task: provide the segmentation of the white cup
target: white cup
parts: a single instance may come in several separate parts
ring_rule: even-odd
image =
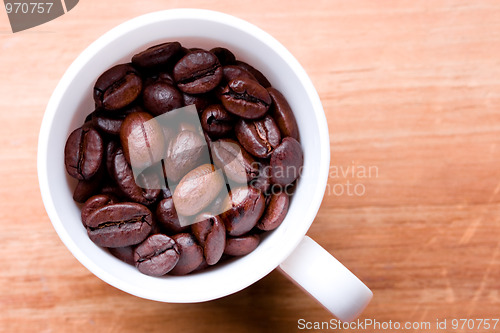
[[[147,14],[128,21],[111,30],[86,48],[67,70],[51,97],[44,116],[39,136],[38,155],[38,174],[42,197],[47,213],[60,238],[76,258],[95,275],[109,284],[128,293],[151,300],[176,303],[202,302],[219,298],[242,290],[265,276],[277,267],[342,321],[351,321],[359,315],[372,298],[372,292],[355,276],[319,245],[305,235],[314,219],[320,206],[327,182],[330,158],[330,147],[327,123],[319,97],[304,69],[285,47],[268,34],[251,24],[235,17],[212,11],[192,9],[175,9]],[[218,46],[227,47],[240,59],[249,63],[262,71],[276,88],[284,94],[293,110],[298,124],[304,155],[304,169],[286,217],[280,227],[264,236],[256,250],[242,258],[235,258],[199,273],[183,276],[152,277],[142,274],[135,268],[115,258],[104,249],[97,246],[89,239],[81,221],[79,208],[72,198],[74,180],[67,176],[64,165],[64,146],[69,133],[83,123],[84,119],[93,109],[92,89],[97,77],[108,68],[118,63],[130,61],[131,55],[160,42],[178,40],[186,47],[199,47],[208,49]]]

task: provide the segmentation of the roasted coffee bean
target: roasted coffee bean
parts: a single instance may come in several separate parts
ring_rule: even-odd
[[[92,118],[92,113],[91,113],[87,115],[84,121],[84,123],[88,123],[89,121],[91,124]]]
[[[250,154],[260,158],[268,158],[277,146],[280,144],[281,138],[280,132],[276,124],[271,116],[267,115],[264,117],[253,121],[241,119],[236,123],[235,132],[239,142]]]
[[[116,152],[120,146],[118,142],[113,140],[112,140],[107,143],[107,144],[105,148],[105,156],[106,170],[108,175],[113,176],[114,174],[114,159]]]
[[[224,253],[225,254],[233,256],[242,256],[250,253],[257,248],[260,241],[260,237],[255,234],[253,235],[248,235],[240,237],[228,237],[226,240],[226,244],[225,248]]]
[[[194,235],[203,247],[205,258],[208,265],[215,265],[221,258],[225,248],[226,232],[224,224],[220,217],[207,213],[202,213],[196,217],[195,221],[201,221],[192,225],[191,228]]]
[[[211,147],[212,155],[215,165],[224,170],[227,177],[231,180],[238,183],[246,183],[258,175],[257,163],[242,147],[237,141],[230,139],[221,139],[216,141],[212,142]]]
[[[268,163],[261,162],[259,163],[258,164],[258,172],[256,176],[249,182],[249,185],[255,188],[261,192],[266,194],[269,190],[271,185],[270,174],[270,169],[271,169]]]
[[[235,65],[228,65],[223,67],[223,83],[227,83],[235,79],[248,79],[257,81],[257,80],[250,72],[243,68]]]
[[[303,153],[299,142],[291,137],[287,137],[282,140],[282,142],[274,151],[271,156],[270,164],[271,168],[271,182],[278,185],[285,186],[290,184],[300,176],[301,171],[303,164]]]
[[[267,111],[271,103],[271,99],[266,89],[254,80],[244,79],[234,79],[227,84],[222,93],[221,100],[226,110],[236,115],[246,119],[254,119],[262,117]]]
[[[113,204],[117,202],[117,199],[110,195],[106,194],[98,194],[89,198],[84,204],[81,209],[81,216],[83,224],[86,225],[86,221],[89,216],[97,209],[105,206],[109,204]]]
[[[225,212],[221,214],[221,216],[225,224],[227,232],[231,236],[240,236],[251,230],[257,223],[264,211],[265,207],[265,199],[262,193],[253,187],[242,187],[233,189],[224,202]]]
[[[290,137],[286,137],[274,151],[271,156],[271,183],[282,186],[286,186],[290,184],[299,177],[302,171],[302,167],[304,162],[304,158],[300,144],[298,141]]]
[[[214,138],[218,138],[226,136],[231,132],[234,126],[234,118],[231,114],[226,111],[222,105],[218,104],[214,104],[207,107],[203,112],[200,121],[201,121],[201,125],[204,131]]]
[[[298,128],[295,117],[287,101],[283,95],[277,90],[275,88],[269,87],[267,89],[272,100],[272,105],[270,108],[269,114],[273,117],[277,125],[280,130],[283,137],[289,136],[299,141],[299,135]]]
[[[216,55],[219,60],[219,61],[223,66],[234,63],[236,60],[235,56],[231,51],[226,48],[221,47],[217,47],[212,49],[209,51]]]
[[[202,262],[194,271],[193,269],[192,273],[193,273],[203,270],[209,267],[210,265],[209,266],[204,258]]]
[[[91,240],[98,245],[105,247],[121,247],[138,244],[144,240],[151,230],[152,222],[152,214],[147,207],[140,204],[127,202],[107,205],[97,209],[86,218],[85,222],[88,234]]]
[[[179,247],[173,239],[163,234],[156,234],[150,236],[143,242],[135,248],[134,257],[136,265],[140,272],[152,276],[162,276],[164,275],[173,269],[179,260],[180,254]]]
[[[157,80],[169,83],[173,85],[175,84],[175,81],[173,77],[170,73],[166,72],[162,72],[158,74],[158,76]]]
[[[183,99],[184,105],[188,106],[189,105],[195,105],[198,113],[202,113],[204,109],[210,105],[215,102],[213,95],[209,93],[203,94],[192,95],[185,93],[183,93]]]
[[[163,67],[168,65],[179,58],[179,56],[182,52],[182,48],[180,42],[169,42],[153,46],[137,54],[132,57],[132,63],[138,67],[147,69]]]
[[[197,214],[206,207],[211,202],[215,199],[224,185],[224,179],[220,170],[215,170],[214,166],[210,164],[204,164],[191,171],[183,177],[174,192],[173,197],[174,204],[178,214],[189,216]]]
[[[88,180],[97,173],[101,165],[104,151],[103,141],[98,132],[94,129],[86,127],[81,127],[72,132],[68,138],[65,147],[65,163],[66,169],[69,175],[80,180]]]
[[[282,193],[273,194],[269,196],[266,200],[266,208],[262,217],[256,226],[261,230],[267,231],[276,229],[283,221],[288,211],[289,203],[289,197],[287,193],[281,192]]]
[[[130,114],[124,119],[120,132],[120,139],[126,160],[131,164],[134,169],[143,169],[148,167],[159,161],[164,157],[165,149],[165,145],[162,127],[158,123],[149,113],[143,112],[135,112]]]
[[[229,190],[227,191],[220,191],[219,195],[213,200],[207,208],[206,212],[213,215],[217,215],[221,214],[224,210],[223,204]]]
[[[127,108],[122,111],[109,112],[105,110],[99,109],[93,112],[91,120],[94,127],[102,133],[113,135],[119,135],[120,133],[121,124],[127,115],[134,112],[139,112],[143,110],[140,107],[136,106],[134,107]]]
[[[218,85],[222,78],[222,69],[218,59],[213,53],[202,50],[197,50],[187,54],[175,64],[173,72],[174,78],[179,88],[184,92],[190,94],[196,94],[205,93],[213,89]]]
[[[125,246],[127,247],[108,248],[109,251],[112,255],[128,264],[135,266],[134,253],[134,247],[132,246]]]
[[[156,216],[157,220],[161,227],[165,230],[167,234],[175,234],[185,232],[189,229],[189,225],[183,227],[180,223],[172,198],[168,197],[160,201],[156,209]]]
[[[201,265],[204,259],[202,247],[196,243],[194,236],[188,233],[183,233],[172,236],[172,237],[177,244],[179,248],[180,255],[179,260],[173,269],[168,274],[175,275],[184,275],[188,274],[193,271]]]
[[[222,103],[223,94],[224,90],[226,87],[226,86],[221,80],[221,85],[217,86],[212,92],[215,99],[215,103]]]
[[[155,83],[160,82],[166,83],[171,85],[175,85],[175,82],[172,75],[170,73],[166,72],[162,72],[158,73],[157,72],[153,72],[151,73],[147,73],[151,76],[147,76],[143,81],[143,87],[146,87],[150,85]]]
[[[166,157],[164,161],[164,170],[169,182],[176,183],[185,175],[199,165],[204,161],[209,161],[208,150],[205,141],[201,135],[191,131],[181,131],[174,139],[170,141],[166,153]]]
[[[104,194],[109,195],[115,197],[119,199],[118,201],[125,201],[129,200],[127,195],[122,191],[113,179],[108,179],[104,184],[101,189],[99,194]]]
[[[252,66],[245,62],[236,60],[235,65],[236,65],[246,70],[252,74],[263,87],[267,88],[271,86],[271,84],[265,76],[258,70]]]
[[[94,87],[95,111],[87,116],[84,125],[70,135],[65,147],[65,165],[70,175],[79,180],[73,195],[75,201],[84,203],[81,210],[82,221],[91,239],[98,245],[109,248],[110,253],[123,261],[136,265],[140,272],[154,276],[191,274],[234,256],[247,255],[259,245],[261,232],[276,229],[283,221],[288,211],[289,201],[302,167],[303,157],[297,123],[291,108],[283,95],[271,86],[266,77],[258,70],[245,62],[237,61],[233,53],[226,48],[216,47],[209,51],[199,48],[188,49],[175,42],[156,45],[134,55],[131,63],[114,66],[103,73],[97,80]],[[192,106],[182,115],[174,110],[183,106]],[[157,120],[153,119],[170,111],[174,111]]]
[[[187,49],[189,50],[189,52],[203,51],[206,52],[208,51],[202,48],[194,47],[192,48]]]
[[[148,205],[154,203],[160,194],[161,186],[159,176],[155,173],[151,173],[145,172],[140,174],[135,181],[133,172],[124,155],[122,148],[121,147],[117,149],[113,159],[113,175],[120,190],[131,200],[143,204]]]
[[[174,85],[164,81],[159,80],[155,82],[145,86],[142,95],[144,106],[151,113],[156,116],[160,115],[172,110],[179,108],[183,106],[183,97],[180,91],[176,89]]]
[[[160,228],[158,224],[154,218],[153,217],[153,221],[152,228],[149,235],[160,234],[164,234],[163,230],[161,229]]]
[[[107,110],[117,110],[123,108],[133,102],[139,95],[142,89],[142,80],[134,67],[129,64],[120,64],[109,69],[98,78],[94,87],[94,99],[98,108],[103,108]]]
[[[76,186],[73,194],[73,198],[76,202],[83,203],[90,197],[98,192],[102,185],[102,180],[104,175],[104,171],[101,166],[98,171],[93,177],[88,180],[79,180]]]

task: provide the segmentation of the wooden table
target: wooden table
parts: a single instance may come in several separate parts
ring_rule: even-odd
[[[374,299],[360,318],[388,322],[430,322],[435,333],[437,319],[447,319],[449,333],[452,319],[500,317],[500,2],[496,1],[237,1],[112,1],[83,0],[69,13],[53,21],[24,32],[11,34],[5,11],[0,9],[0,226],[0,332],[265,332],[298,332],[298,320],[327,321],[333,317],[276,271],[240,293],[212,302],[186,305],[166,304],[135,298],[104,283],[82,266],[62,244],[47,217],[40,196],[36,172],[37,136],[46,104],[64,71],[83,49],[109,29],[140,14],[175,7],[208,8],[236,15],[261,27],[282,42],[306,68],[322,99],[331,135],[332,173],[321,209],[308,234],[336,256],[374,291]],[[365,328],[358,332],[384,331]]]

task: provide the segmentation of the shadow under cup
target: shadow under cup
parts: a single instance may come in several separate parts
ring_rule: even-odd
[[[322,200],[327,180],[330,149],[326,121],[319,98],[308,76],[292,55],[271,36],[249,23],[221,13],[197,15],[191,11],[173,10],[145,15],[124,23],[104,35],[85,50],[69,68],[58,85],[47,107],[39,137],[38,162],[39,181],[46,210],[61,239],[77,259],[93,273],[106,282],[133,295],[149,299],[167,302],[199,302],[223,297],[247,287],[272,271],[289,255],[302,239],[312,223]],[[304,168],[295,193],[292,198],[287,216],[279,228],[266,234],[259,246],[251,253],[193,275],[153,277],[142,274],[135,268],[115,258],[104,249],[97,246],[90,240],[81,222],[79,206],[72,199],[75,182],[67,175],[64,165],[64,145],[69,134],[83,123],[86,116],[94,110],[92,91],[95,81],[100,74],[113,65],[129,61],[134,54],[150,46],[168,41],[179,41],[185,47],[198,47],[208,49],[219,46],[228,48],[241,60],[247,62],[264,73],[274,87],[284,94],[294,112],[298,124],[304,156]]]

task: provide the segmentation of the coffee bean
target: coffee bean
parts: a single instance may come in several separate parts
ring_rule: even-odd
[[[129,200],[127,195],[121,190],[113,179],[107,179],[100,191],[100,194],[104,194],[109,195],[115,197],[119,199],[118,201],[125,201]]]
[[[93,177],[88,180],[79,180],[75,188],[73,195],[73,199],[77,202],[82,203],[86,201],[90,197],[98,192],[102,185],[102,180],[104,175],[104,171],[101,166],[98,171]]]
[[[281,137],[279,129],[271,116],[267,115],[257,120],[247,120],[241,119],[236,123],[235,132],[239,142],[248,152],[257,157],[262,158],[267,158],[280,143]]]
[[[176,183],[185,175],[204,161],[209,161],[208,150],[205,141],[201,135],[191,131],[181,131],[174,139],[170,141],[166,153],[166,157],[164,161],[164,170],[169,182]]]
[[[181,180],[175,190],[172,198],[178,214],[189,216],[197,214],[206,207],[215,199],[225,183],[222,174],[219,169],[217,172],[212,164],[204,164],[187,173]]]
[[[261,230],[267,231],[276,229],[283,221],[288,212],[289,202],[289,197],[287,193],[281,192],[282,193],[273,194],[266,199],[266,203],[267,205],[264,214],[256,226]]]
[[[146,240],[136,247],[134,254],[134,258],[136,265],[140,272],[152,276],[162,276],[164,275],[173,269],[179,260],[180,254],[179,247],[173,239],[163,234],[156,234],[148,237]]]
[[[243,68],[235,65],[228,65],[223,67],[223,83],[227,83],[235,79],[248,79],[257,81],[257,80],[250,72]]]
[[[156,116],[160,115],[172,110],[179,108],[183,106],[183,97],[180,91],[176,89],[173,85],[165,81],[159,81],[145,86],[142,95],[143,102],[146,109]]]
[[[203,112],[200,121],[201,121],[201,125],[204,131],[214,138],[218,138],[226,136],[231,132],[234,126],[234,118],[231,114],[226,111],[222,105],[218,104],[214,104],[207,107]]]
[[[215,100],[213,95],[210,93],[201,94],[193,95],[185,93],[183,93],[183,99],[184,105],[188,106],[189,105],[195,105],[198,113],[202,113],[205,108],[214,103]]]
[[[162,230],[156,221],[156,220],[153,215],[153,221],[152,228],[149,234],[149,235],[160,234],[164,234],[163,230]]]
[[[255,234],[254,235],[250,235],[239,237],[228,237],[226,240],[226,244],[225,248],[224,253],[225,254],[233,256],[243,256],[250,253],[257,248],[260,241],[260,237]]]
[[[104,72],[97,80],[94,89],[94,99],[98,108],[103,108],[107,110],[118,110],[132,103],[139,95],[142,89],[142,81],[137,72],[130,64],[121,64],[113,67]]]
[[[234,55],[231,51],[226,48],[221,47],[217,47],[212,49],[209,51],[216,55],[219,60],[219,61],[223,66],[234,63],[236,59]]]
[[[303,156],[302,149],[299,142],[293,138],[287,137],[282,140],[282,142],[274,151],[271,156],[270,164],[271,166],[271,182],[278,185],[285,186],[290,184],[299,177],[303,164]]]
[[[271,103],[271,99],[266,89],[254,80],[244,79],[234,79],[227,84],[222,93],[221,100],[226,110],[236,115],[246,119],[254,119],[262,117],[267,111]]]
[[[241,187],[232,190],[224,202],[225,211],[221,216],[225,224],[227,232],[231,236],[240,236],[251,230],[257,223],[264,211],[265,207],[265,200],[263,194],[253,187]]]
[[[202,213],[195,218],[196,221],[201,221],[192,225],[191,228],[194,235],[203,247],[205,258],[208,265],[215,265],[220,259],[224,251],[226,235],[226,231],[223,222],[219,216],[215,216],[208,213]]]
[[[143,68],[151,69],[152,68],[157,68],[166,66],[174,60],[177,60],[182,52],[182,48],[180,42],[169,42],[153,46],[137,54],[132,57],[132,63],[137,66]]]
[[[283,137],[291,137],[297,140],[299,139],[299,135],[298,128],[295,117],[287,101],[283,95],[277,90],[275,88],[269,87],[267,89],[272,100],[272,105],[269,112],[274,119]]]
[[[126,194],[127,197],[136,202],[147,205],[154,203],[160,194],[161,185],[159,177],[156,173],[151,173],[145,172],[140,174],[135,181],[133,172],[126,160],[122,149],[121,147],[117,149],[113,159],[113,167],[112,174],[115,179],[118,186],[122,192]],[[142,189],[139,185],[143,186]]]
[[[262,162],[258,163],[258,168],[257,175],[250,180],[249,185],[253,187],[263,193],[267,193],[268,192],[271,185],[270,174],[270,169],[271,169],[268,163],[267,163]]]
[[[221,139],[213,142],[211,145],[212,157],[216,166],[224,170],[227,177],[231,180],[238,183],[246,183],[258,175],[257,163],[245,150],[237,141],[230,139]]]
[[[193,269],[192,273],[193,273],[203,270],[209,267],[209,266],[204,258],[202,262],[194,271]]]
[[[189,48],[188,51],[189,51],[188,54],[189,52],[193,52],[200,51],[206,52],[208,51],[202,48],[194,47],[193,48]]]
[[[138,244],[144,240],[151,230],[152,222],[152,215],[148,208],[140,204],[127,202],[129,203],[120,203],[107,205],[97,209],[86,218],[85,222],[88,234],[91,240],[99,246],[108,247],[121,247]]]
[[[145,74],[150,76],[146,76],[143,80],[143,87],[146,87],[155,83],[160,82],[175,86],[175,82],[172,75],[168,72],[148,72],[148,70]]]
[[[122,247],[112,247],[108,248],[109,253],[110,253],[117,258],[126,263],[130,265],[135,266],[134,253],[134,247],[132,246],[126,246]]]
[[[172,198],[168,197],[160,201],[156,209],[156,217],[158,222],[167,234],[173,234],[185,232],[189,229],[189,226],[181,226]]]
[[[296,121],[290,105],[279,91],[271,87],[269,81],[259,70],[244,62],[238,61],[230,50],[219,46],[209,51],[199,48],[187,49],[175,41],[153,46],[133,56],[132,63],[117,65],[104,72],[97,80],[94,87],[95,111],[87,116],[84,125],[71,134],[65,145],[65,165],[69,174],[79,180],[73,195],[75,201],[84,203],[81,210],[82,220],[91,240],[98,245],[109,248],[109,252],[121,260],[135,265],[142,273],[154,276],[187,274],[201,270],[234,256],[247,255],[259,245],[261,232],[278,228],[287,214],[290,196],[303,163],[303,155]],[[195,105],[185,113],[172,112],[159,120],[152,118],[185,106]]]
[[[163,131],[161,127],[156,120],[149,113],[143,112],[136,112],[129,114],[124,120],[120,132],[120,139],[126,160],[131,164],[134,169],[143,169],[150,166],[159,161],[164,157],[165,149],[165,145]]]
[[[81,216],[83,224],[86,225],[86,221],[89,216],[97,209],[105,206],[109,204],[113,204],[117,202],[117,199],[109,195],[105,194],[98,194],[89,198],[84,204],[81,209]]]
[[[134,253],[134,247],[132,246],[125,246],[127,247],[108,248],[109,251],[112,255],[128,264],[135,266]]]
[[[196,94],[205,93],[213,89],[218,85],[222,78],[222,69],[218,59],[213,53],[202,50],[198,50],[189,53],[180,60],[178,61],[173,70],[174,78],[179,88],[184,92],[190,94]]]
[[[183,233],[172,236],[172,237],[177,244],[179,248],[180,255],[179,260],[173,269],[168,274],[175,275],[184,275],[188,274],[200,266],[204,259],[203,254],[203,250],[201,246],[196,243],[194,236],[188,233]]]
[[[161,81],[167,82],[173,85],[175,84],[175,82],[173,76],[168,72],[162,72],[158,74],[158,80]]]
[[[258,70],[252,66],[245,62],[236,60],[235,65],[236,65],[246,70],[252,74],[263,87],[267,88],[271,86],[271,84],[265,76]]]
[[[65,147],[65,163],[66,169],[69,175],[80,180],[87,180],[96,174],[100,167],[103,157],[104,148],[102,139],[98,132],[94,129],[85,127],[81,127],[72,132],[68,138]]]
[[[92,113],[91,113],[87,115],[84,121],[84,125],[86,123],[91,123],[92,119]]]
[[[223,205],[229,190],[227,191],[221,191],[219,194],[212,202],[207,208],[206,212],[213,215],[218,215],[222,213],[224,208]]]
[[[135,106],[128,108],[121,110],[123,111],[116,110],[118,111],[110,112],[105,110],[99,109],[93,112],[91,120],[94,127],[102,133],[113,135],[119,135],[121,126],[125,117],[129,114],[135,112],[139,112],[143,110],[139,107]]]

